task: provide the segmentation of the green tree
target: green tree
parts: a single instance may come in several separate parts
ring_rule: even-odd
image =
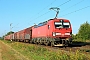
[[[77,37],[78,35],[78,38],[80,38],[84,40],[89,40],[90,38],[90,24],[87,22],[85,22],[85,23],[81,25],[79,29],[78,33]]]
[[[73,33],[72,35],[72,39],[76,39],[75,35]]]
[[[9,31],[11,32],[8,32],[5,36],[15,33],[13,31]]]

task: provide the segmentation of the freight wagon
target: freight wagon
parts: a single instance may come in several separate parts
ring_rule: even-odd
[[[13,41],[24,42],[30,42],[30,41],[32,37],[31,34],[32,36],[32,27],[28,27],[30,28],[27,28],[23,30],[13,33],[15,34],[10,34]],[[12,35],[13,35],[13,36],[12,37]]]

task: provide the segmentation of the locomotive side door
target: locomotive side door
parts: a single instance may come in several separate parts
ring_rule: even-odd
[[[52,37],[52,32],[53,26],[51,22],[49,22],[48,25],[48,37]]]
[[[50,37],[50,25],[48,25],[48,37]]]
[[[32,28],[30,31],[30,41],[32,38]]]

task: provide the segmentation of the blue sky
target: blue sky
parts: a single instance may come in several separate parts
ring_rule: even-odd
[[[55,11],[51,10],[48,9],[52,7],[56,7],[60,8],[60,12],[58,16],[58,18],[62,18],[69,19],[72,25],[73,30],[73,34],[76,34],[77,33],[80,26],[82,24],[87,21],[90,23],[90,0],[0,0],[0,36],[1,36],[10,31],[10,25],[12,22],[12,31],[16,32],[23,29],[39,23],[55,17]]]

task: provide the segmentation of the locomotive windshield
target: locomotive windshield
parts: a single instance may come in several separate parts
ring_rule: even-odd
[[[70,23],[68,22],[55,22],[55,28],[70,28]]]

